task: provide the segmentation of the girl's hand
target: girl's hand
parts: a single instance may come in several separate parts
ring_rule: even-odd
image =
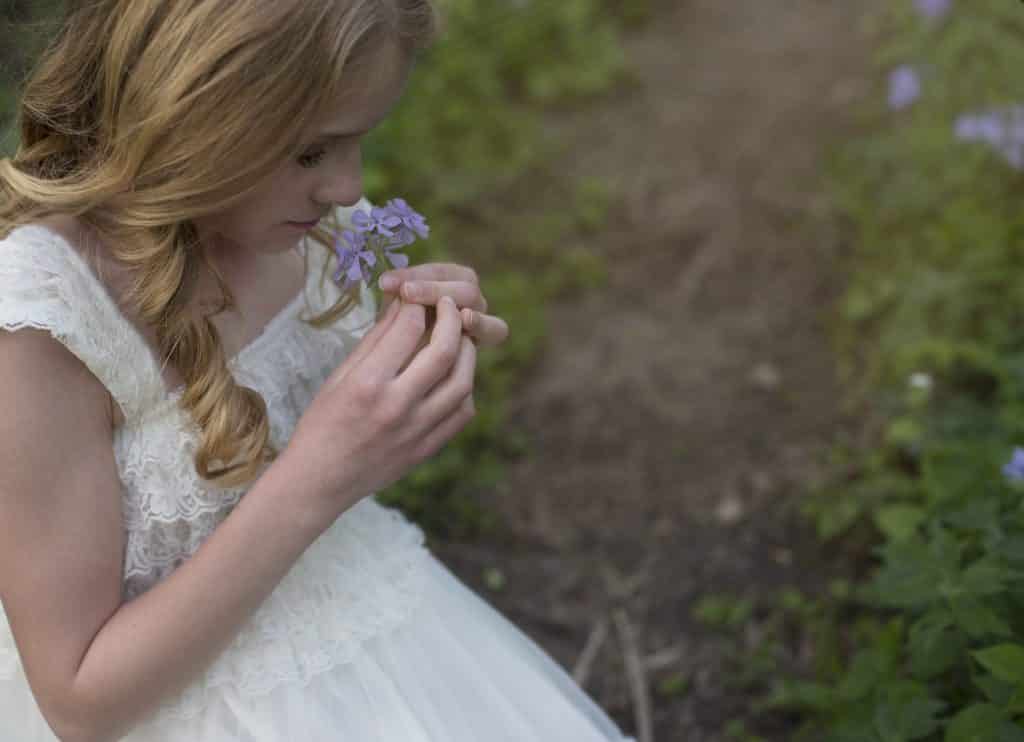
[[[477,345],[498,346],[509,337],[509,327],[505,321],[496,316],[486,314],[488,304],[481,292],[477,275],[473,268],[449,263],[428,263],[405,268],[388,270],[382,275],[379,285],[385,294],[380,311],[384,313],[392,301],[400,296],[404,302],[435,307],[442,296],[450,296],[460,308],[463,328]]]
[[[389,486],[435,454],[475,417],[474,386],[477,348],[463,331],[457,307],[450,301],[439,302],[433,327],[427,330],[427,308],[395,300],[342,363],[331,373],[299,420],[282,457],[294,462],[293,467],[307,481],[295,491],[303,494],[316,523],[330,523],[345,509],[371,493]]]

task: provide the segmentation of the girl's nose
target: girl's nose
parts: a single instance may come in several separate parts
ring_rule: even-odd
[[[344,161],[330,164],[323,170],[323,177],[319,182],[314,198],[315,202],[328,204],[332,203],[344,206],[351,206],[358,202],[362,195],[362,177],[361,156],[357,147],[355,153],[345,157]]]

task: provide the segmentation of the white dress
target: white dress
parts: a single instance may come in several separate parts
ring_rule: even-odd
[[[345,513],[310,546],[232,642],[184,692],[168,699],[123,739],[128,742],[600,742],[627,738],[552,658],[446,569],[425,547],[422,531],[397,511],[381,506],[371,495]],[[161,580],[192,555],[244,495],[244,489],[214,489],[197,477],[192,464],[198,430],[177,403],[181,389],[166,393],[157,360],[79,253],[54,233],[36,224],[15,229],[0,245],[0,329],[45,328],[81,360],[113,395],[126,417],[113,442],[120,479],[126,546],[123,564],[123,599],[130,602]],[[337,257],[312,245],[305,289],[229,364],[238,381],[259,391],[268,404],[272,443],[282,449],[319,386],[365,333],[375,317],[374,296],[364,288],[362,304],[329,329],[318,330],[298,321],[330,305],[339,293],[330,279]],[[28,686],[8,622],[0,606],[0,739],[4,742],[53,742],[53,736]],[[325,256],[332,264],[325,282],[318,281]],[[339,209],[339,216],[346,225],[352,209]]]

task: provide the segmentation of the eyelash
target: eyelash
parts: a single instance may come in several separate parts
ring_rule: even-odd
[[[321,147],[314,151],[302,155],[296,160],[301,167],[309,169],[314,168],[322,162],[322,160],[326,153],[325,147]]]

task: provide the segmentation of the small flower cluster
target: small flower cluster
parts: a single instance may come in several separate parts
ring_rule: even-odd
[[[918,12],[929,19],[934,20],[940,18],[949,12],[953,4],[953,0],[915,0],[915,6]]]
[[[1024,106],[1014,105],[975,114],[962,114],[955,121],[954,132],[957,139],[970,142],[980,141],[985,142],[1002,155],[1006,162],[1016,169],[1024,169]]]
[[[388,201],[384,207],[373,207],[369,213],[360,209],[354,211],[351,219],[353,228],[334,235],[334,250],[338,257],[339,267],[332,278],[347,292],[356,284],[364,282],[370,285],[376,278],[375,268],[386,263],[395,268],[407,267],[409,260],[406,255],[397,251],[412,244],[419,238],[429,237],[429,228],[423,216],[415,211],[401,197]]]
[[[901,110],[913,104],[922,94],[922,83],[920,70],[911,65],[901,65],[891,72],[889,78],[889,89],[888,102],[891,110]],[[937,21],[950,12],[954,0],[914,0],[914,6],[919,13],[930,21]]]
[[[1024,449],[1017,447],[1013,452],[1011,461],[1006,464],[1003,469],[1003,473],[1006,478],[1012,482],[1019,482],[1024,481]]]
[[[889,78],[889,87],[888,102],[891,110],[900,110],[911,105],[920,97],[922,90],[922,85],[919,72],[912,65],[902,65],[891,72]]]
[[[967,113],[957,117],[953,126],[954,138],[964,142],[980,142],[986,144],[1000,154],[1009,165],[1018,170],[1024,170],[1024,105],[1010,105],[981,112]],[[914,65],[904,64],[892,70],[889,76],[888,104],[891,110],[898,111],[909,107],[921,97],[924,85],[921,70]],[[953,0],[913,0],[916,10],[929,21],[935,22],[947,15],[953,7]]]

